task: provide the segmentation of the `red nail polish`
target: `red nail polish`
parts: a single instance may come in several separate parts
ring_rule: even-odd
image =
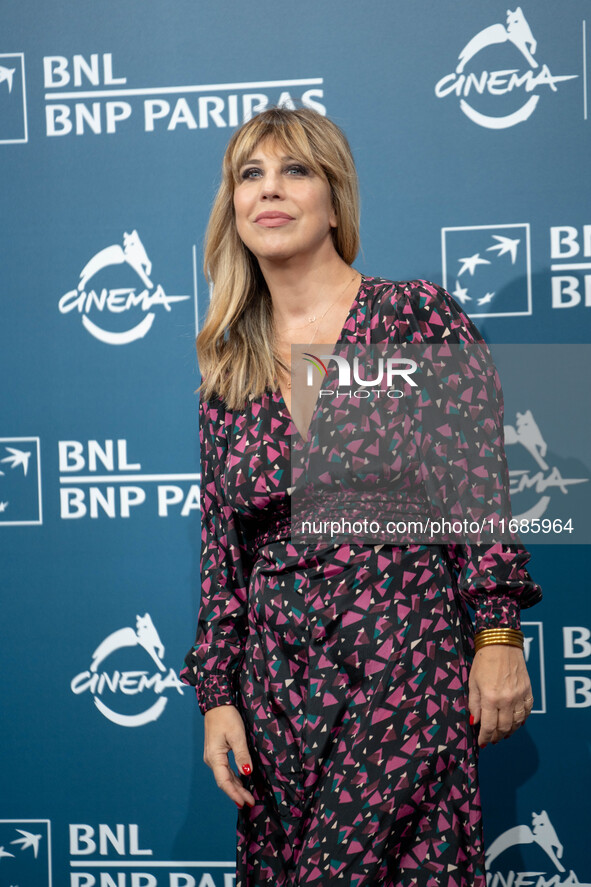
[[[242,804],[241,804],[237,802],[235,802],[238,808],[241,809],[242,809]]]
[[[247,776],[251,774],[252,770],[250,765],[245,763],[242,767],[242,772]]]
[[[469,721],[470,725],[473,725],[474,723],[474,717],[471,713],[470,716]]]

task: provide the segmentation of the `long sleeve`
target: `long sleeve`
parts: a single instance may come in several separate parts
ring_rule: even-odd
[[[534,582],[525,567],[531,556],[520,543],[495,543],[487,544],[450,544],[443,546],[457,593],[475,610],[474,623],[476,631],[494,627],[520,628],[520,610],[532,606],[543,598],[540,586]],[[405,288],[405,296],[396,306],[400,340],[412,342],[483,343],[482,337],[473,323],[444,289],[426,281],[413,281]],[[494,449],[501,453],[503,469],[501,475],[503,491],[508,497],[509,477],[504,456],[503,407],[502,390],[497,370],[493,367],[487,383],[489,400],[488,413],[492,423],[489,438]]]
[[[233,418],[218,398],[207,402],[201,401],[199,408],[199,425],[201,464],[201,551],[200,559],[201,595],[195,644],[186,656],[181,678],[185,683],[195,686],[200,709],[203,714],[209,709],[220,705],[235,704],[237,671],[241,663],[247,628],[246,612],[249,574],[249,556],[236,514],[225,501],[222,482],[224,465],[228,450],[227,425]]]

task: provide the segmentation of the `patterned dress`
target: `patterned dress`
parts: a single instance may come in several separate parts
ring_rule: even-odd
[[[195,686],[202,713],[217,705],[236,704],[243,718],[253,765],[252,777],[240,777],[257,802],[238,811],[237,887],[326,887],[334,884],[349,887],[486,887],[478,769],[477,726],[469,726],[468,677],[474,651],[473,632],[488,627],[520,627],[520,610],[541,600],[541,591],[524,568],[530,556],[520,545],[481,545],[293,544],[290,540],[290,441],[298,433],[280,392],[270,390],[242,411],[227,411],[219,398],[200,404],[202,495],[202,592],[196,643],[186,658],[183,680]],[[475,326],[443,289],[426,281],[395,282],[365,276],[342,329],[338,343],[483,342]],[[502,398],[499,391],[498,422],[502,430]],[[474,623],[466,605],[474,607]]]

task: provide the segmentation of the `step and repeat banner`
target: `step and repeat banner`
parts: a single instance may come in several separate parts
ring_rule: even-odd
[[[207,306],[207,286],[201,270],[203,237],[225,145],[236,126],[269,105],[304,105],[331,116],[347,133],[358,165],[362,196],[362,250],[355,265],[361,272],[400,280],[421,277],[445,285],[499,352],[514,513],[534,522],[522,539],[531,552],[530,570],[545,592],[544,601],[522,615],[536,709],[512,740],[483,750],[480,769],[490,886],[591,884],[588,739],[591,705],[590,533],[584,525],[591,480],[588,389],[591,305],[590,56],[591,9],[579,0],[525,0],[521,7],[474,0],[316,0],[205,3],[198,0],[62,0],[58,3],[6,0],[0,10],[0,344],[0,505],[1,587],[0,887],[232,887],[236,807],[217,788],[203,760],[203,724],[192,692],[176,676],[194,636],[199,598],[199,459],[194,338]]]

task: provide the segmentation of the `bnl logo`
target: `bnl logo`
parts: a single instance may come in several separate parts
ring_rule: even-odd
[[[0,876],[2,885],[35,885],[35,887],[52,887],[51,862],[51,825],[49,820],[20,820],[2,819],[0,823]]]
[[[28,141],[25,75],[24,53],[0,53],[0,144],[24,143]]]
[[[529,224],[488,225],[442,228],[442,283],[470,317],[503,317],[532,315],[532,303],[530,245],[530,232]]]
[[[40,440],[35,437],[15,437],[13,438],[0,438],[0,526],[29,525],[42,524],[41,470],[40,457]]]

